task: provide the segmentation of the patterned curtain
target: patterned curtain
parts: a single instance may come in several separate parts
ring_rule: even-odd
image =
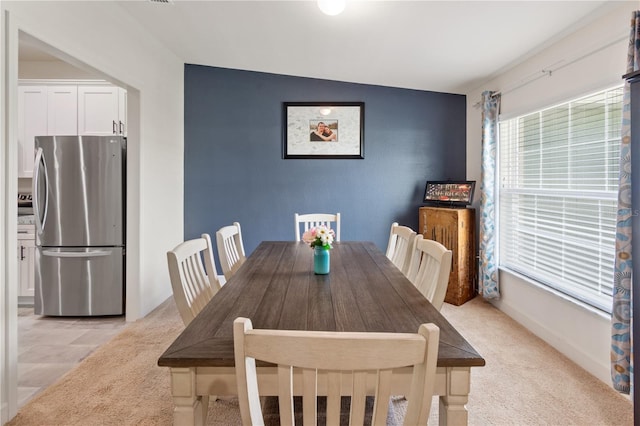
[[[479,242],[480,256],[479,279],[479,289],[484,298],[491,299],[499,298],[498,273],[498,268],[496,256],[495,189],[497,133],[500,99],[500,95],[486,90],[482,95],[482,160],[481,183],[480,228]]]
[[[623,111],[621,135],[620,164],[615,256],[615,272],[613,288],[611,359],[611,373],[613,385],[616,390],[627,394],[631,392],[633,370],[632,361],[632,344],[631,340],[632,330],[632,237],[631,162],[631,108],[629,83],[625,83],[623,98]],[[640,50],[640,11],[634,11],[632,15],[627,64],[627,74],[639,70]]]

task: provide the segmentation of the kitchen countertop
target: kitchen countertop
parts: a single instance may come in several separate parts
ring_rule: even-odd
[[[33,225],[35,224],[34,215],[19,215],[18,218],[18,225]]]

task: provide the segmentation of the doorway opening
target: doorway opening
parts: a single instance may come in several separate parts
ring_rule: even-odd
[[[8,41],[5,47],[9,53],[7,57],[8,64],[17,58],[10,53],[17,51],[18,75],[8,72],[6,83],[10,86],[17,86],[22,80],[79,81],[91,81],[111,84],[127,91],[128,105],[125,120],[135,130],[128,135],[128,146],[137,145],[139,133],[139,121],[139,91],[109,76],[103,72],[93,68],[21,30],[18,30],[18,46],[15,50],[15,41]],[[13,306],[6,310],[7,320],[3,326],[4,341],[9,343],[4,349],[3,375],[6,379],[1,392],[8,392],[2,401],[8,401],[7,405],[2,407],[2,419],[8,419],[14,415],[18,405],[23,405],[34,393],[34,389],[23,389],[18,393],[18,382],[22,373],[33,376],[37,374],[35,368],[16,368],[21,361],[31,361],[37,363],[31,353],[24,357],[28,345],[37,344],[37,332],[26,335],[25,330],[20,327],[18,317],[30,313],[22,308]],[[111,330],[95,335],[92,342],[87,336],[83,337],[81,328],[86,327],[86,323],[76,329],[79,334],[76,339],[78,346],[84,346],[80,351],[92,351],[111,337],[125,325],[125,316],[97,319],[112,324]],[[137,303],[137,283],[133,280],[125,280],[130,283],[125,293],[127,320],[135,320],[138,314]],[[27,176],[19,176],[10,168],[5,173],[5,179],[12,181],[17,180],[17,193],[31,193],[31,179]],[[137,249],[134,243],[129,251],[132,255],[126,267],[125,277],[133,274],[129,269],[136,269]],[[135,205],[128,204],[125,222],[135,225],[136,221],[130,221],[130,217],[135,217],[138,213]],[[9,269],[17,270],[17,257],[7,252],[4,257]],[[65,327],[69,327],[69,318],[46,318],[48,326],[43,326],[51,332],[53,322],[65,322]],[[19,299],[19,303],[31,310],[32,300],[27,297]],[[4,107],[10,110],[17,100],[7,97]],[[6,305],[14,305],[16,300],[4,299]],[[5,286],[16,286],[14,280],[7,280]],[[18,114],[9,112],[4,117],[18,117]],[[84,358],[88,353],[77,355],[77,362]],[[15,119],[7,127],[18,127]],[[11,195],[4,202],[12,203]],[[59,369],[52,374],[61,375]],[[74,363],[66,363],[72,369]],[[127,181],[127,190],[132,182]],[[95,317],[90,320],[95,326]],[[77,317],[70,321],[79,321]],[[132,167],[129,162],[127,169]],[[13,142],[7,139],[6,143]]]

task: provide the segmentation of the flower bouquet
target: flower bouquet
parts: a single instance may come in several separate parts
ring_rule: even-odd
[[[302,236],[302,240],[310,245],[311,248],[320,247],[328,250],[332,248],[332,244],[335,238],[335,234],[333,230],[327,227],[323,226],[319,226],[311,228],[304,232]]]

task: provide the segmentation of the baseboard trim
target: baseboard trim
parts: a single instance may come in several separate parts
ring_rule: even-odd
[[[3,425],[9,421],[8,414],[8,406],[6,403],[2,403],[1,405],[0,403],[0,424],[4,424]]]
[[[493,303],[496,307],[550,345],[571,360],[591,374],[599,379],[609,386],[611,386],[610,371],[610,366],[603,364],[579,347],[573,344],[564,336],[557,333],[535,318],[525,314],[516,306],[508,301],[501,300]]]

